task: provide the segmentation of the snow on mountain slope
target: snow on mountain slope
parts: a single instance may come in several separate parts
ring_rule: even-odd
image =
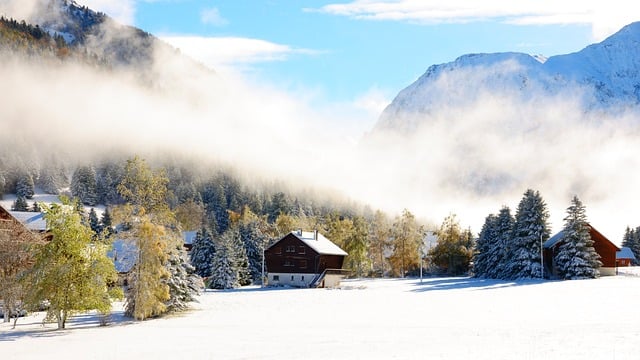
[[[544,61],[544,57],[515,53],[473,54],[462,56],[450,63],[432,66],[415,82],[400,92],[390,105],[384,110],[376,128],[410,129],[416,125],[413,115],[429,115],[444,107],[449,108],[472,103],[485,94],[504,95],[526,101],[533,99],[568,95],[578,97],[586,110],[600,109],[613,110],[620,106],[636,106],[640,101],[640,21],[627,26],[601,43],[591,45],[576,53],[551,57]]]

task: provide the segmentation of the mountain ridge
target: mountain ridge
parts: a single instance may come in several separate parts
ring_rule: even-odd
[[[549,97],[569,95],[577,97],[587,111],[597,110],[612,111],[640,104],[640,22],[633,22],[600,43],[592,44],[577,52],[549,57],[545,62],[542,57],[516,52],[465,54],[451,62],[430,66],[424,74],[400,92],[381,114],[375,129],[412,129],[416,124],[415,116],[427,116],[443,106],[462,106],[476,100],[485,93],[489,93],[515,97],[520,100],[529,100],[540,96]]]

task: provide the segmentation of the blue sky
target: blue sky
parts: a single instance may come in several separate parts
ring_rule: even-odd
[[[576,5],[571,2],[560,3],[546,0],[512,2],[489,0],[482,2],[462,0],[439,1],[421,0],[371,1],[294,1],[286,0],[258,1],[236,0],[215,1],[195,0],[85,0],[80,2],[107,13],[124,23],[132,24],[160,37],[221,73],[231,73],[242,76],[250,83],[266,84],[291,93],[303,93],[315,103],[351,104],[377,112],[403,88],[409,85],[431,65],[448,62],[465,53],[513,51],[549,56],[577,51],[589,44],[602,39],[633,19],[635,12],[623,0],[601,1],[585,0]]]

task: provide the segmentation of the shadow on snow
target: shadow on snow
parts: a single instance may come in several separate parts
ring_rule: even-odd
[[[23,337],[40,338],[44,338],[55,337],[64,335],[70,331],[76,331],[91,328],[96,328],[101,326],[101,316],[95,313],[80,313],[69,318],[64,329],[57,329],[57,324],[54,322],[49,322],[43,323],[42,318],[36,319],[32,317],[27,319],[19,319],[15,329],[10,329],[0,332],[0,343],[4,342],[13,341]],[[123,311],[114,311],[109,316],[107,326],[122,325],[133,322],[125,317]]]
[[[548,282],[551,280],[534,279],[512,280],[482,279],[469,277],[449,277],[445,278],[424,278],[421,283],[419,279],[414,285],[417,287],[411,291],[418,292],[436,291],[461,289],[484,290],[489,290],[509,287],[531,285],[536,285]]]

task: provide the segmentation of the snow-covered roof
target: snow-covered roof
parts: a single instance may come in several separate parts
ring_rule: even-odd
[[[197,233],[197,231],[184,231],[183,233],[182,231],[183,240],[185,245],[192,245],[196,237]]]
[[[133,241],[124,239],[115,239],[113,243],[113,248],[108,252],[108,256],[113,259],[116,270],[120,273],[126,273],[130,271],[136,263],[138,254],[137,247]]]
[[[562,230],[556,234],[549,239],[543,244],[543,248],[551,248],[555,246],[559,242],[562,240],[564,231]],[[600,238],[610,243],[616,248],[619,248],[609,240],[591,225],[592,224],[586,223],[589,230],[590,235],[594,240]]]
[[[636,258],[634,254],[630,248],[626,247],[621,247],[619,251],[616,252],[616,259],[629,259],[636,260]]]
[[[560,231],[545,242],[543,245],[544,248],[551,248],[557,244],[561,239],[562,241],[564,231]]]
[[[30,212],[14,211],[10,211],[10,214],[23,224],[30,230],[35,231],[46,231],[47,229],[46,225],[46,221],[43,216],[43,213],[39,212]]]
[[[348,254],[343,250],[335,244],[318,232],[292,231],[291,233],[310,247],[314,250],[319,254],[324,255],[338,255],[347,256]]]

